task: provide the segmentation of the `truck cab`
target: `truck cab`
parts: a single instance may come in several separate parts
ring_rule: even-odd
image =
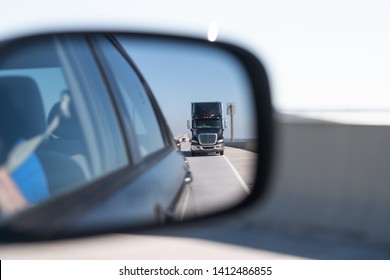
[[[191,153],[193,157],[199,154],[205,154],[216,153],[222,155],[224,154],[224,138],[223,134],[226,123],[223,117],[222,102],[193,102],[191,105],[191,112],[192,118],[191,123],[187,120],[187,126],[191,131],[192,134],[191,139]]]

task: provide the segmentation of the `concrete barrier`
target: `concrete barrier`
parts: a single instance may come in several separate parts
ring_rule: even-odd
[[[238,140],[240,141],[232,142],[225,142],[225,145],[229,147],[239,148],[242,149],[253,152],[257,152],[257,145],[256,140],[252,140],[242,141]]]
[[[285,230],[289,228],[295,231],[313,234],[328,234],[390,245],[390,126],[345,125],[341,124],[321,122],[280,122],[277,126],[276,160],[270,192],[258,211],[252,218],[255,223],[266,224]]]

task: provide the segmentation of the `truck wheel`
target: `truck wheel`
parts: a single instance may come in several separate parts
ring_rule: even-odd
[[[224,151],[221,151],[220,154],[222,157],[224,155]]]

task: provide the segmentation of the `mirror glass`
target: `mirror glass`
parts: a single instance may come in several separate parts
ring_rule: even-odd
[[[251,193],[254,183],[257,158],[256,149],[256,115],[249,81],[244,67],[232,54],[215,44],[192,40],[123,34],[62,34],[27,38],[5,44],[0,50],[0,215],[2,225],[26,229],[23,222],[29,220],[27,230],[43,230],[38,226],[55,219],[57,227],[50,230],[54,234],[66,234],[65,227],[69,232],[106,226],[139,225],[182,220],[216,212],[235,206]]]

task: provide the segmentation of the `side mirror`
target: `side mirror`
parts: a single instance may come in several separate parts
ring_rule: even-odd
[[[227,121],[228,120],[224,119],[224,127],[226,130],[227,126]]]
[[[0,42],[0,239],[15,240],[43,240],[133,229],[202,217],[235,209],[255,201],[264,191],[269,168],[271,145],[272,110],[266,73],[258,59],[245,49],[230,44],[186,37],[128,33],[76,33],[75,32],[34,36]],[[225,146],[220,130],[220,118],[209,116],[202,121],[203,125],[195,130],[187,116],[192,102],[207,103],[217,100],[223,104],[233,101],[240,109],[235,116],[235,139],[257,142],[257,152]],[[232,164],[244,164],[235,167],[217,159],[215,155],[249,158],[253,159],[249,162],[236,161]],[[183,122],[186,118],[189,130],[197,133],[198,141],[172,141],[173,135],[182,140],[189,139]],[[245,175],[239,175],[236,170],[245,170]],[[181,154],[176,151],[175,145],[183,150]],[[195,180],[188,179],[189,170]],[[259,157],[262,164],[256,164]]]

